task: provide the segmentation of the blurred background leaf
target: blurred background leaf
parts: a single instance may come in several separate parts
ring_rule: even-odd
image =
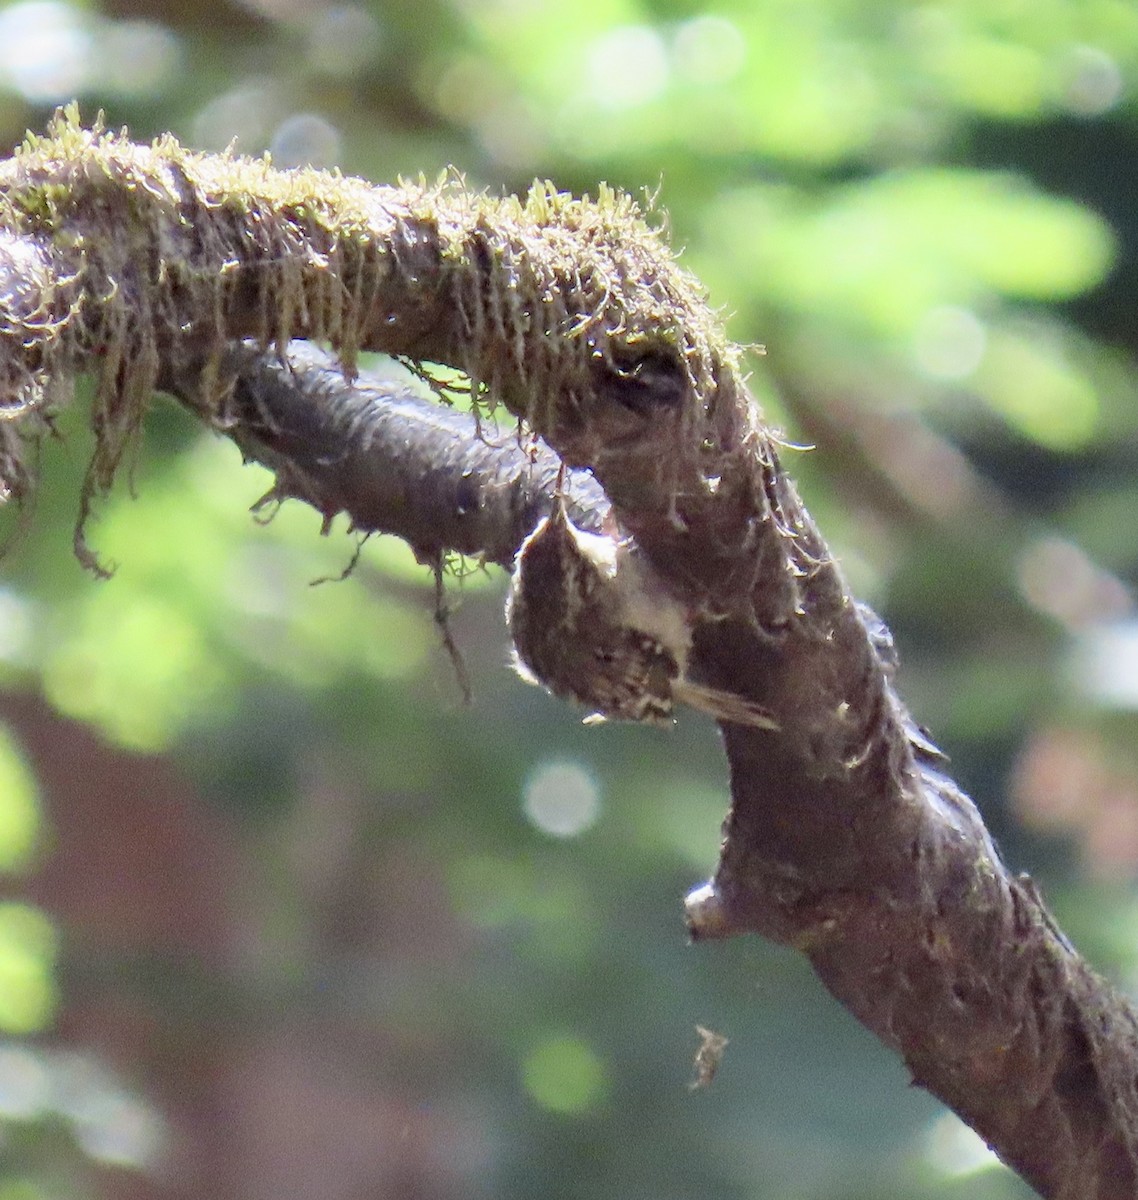
[[[356,541],[296,504],[261,525],[247,513],[271,481],[167,404],[155,407],[133,475],[99,511],[91,539],[117,574],[98,584],[71,557],[71,525],[88,447],[83,388],[42,457],[44,488],[0,563],[0,1033],[0,1199],[54,1197],[690,1197],[724,1200],[1023,1197],[1028,1192],[825,995],[797,956],[758,942],[685,946],[679,898],[714,868],[727,785],[713,727],[688,717],[673,731],[597,728],[509,674],[500,572],[476,572],[452,587],[456,634],[476,686],[467,710],[432,623],[432,582],[396,543],[369,542],[353,577],[336,584]],[[951,756],[1016,868],[1031,869],[1079,946],[1126,990],[1138,979],[1138,631],[1131,600],[1138,567],[1138,379],[1134,367],[1138,248],[1138,7],[1120,0],[894,4],[855,0],[582,0],[375,0],[357,3],[32,0],[0,4],[0,138],[8,148],[71,97],[142,138],[169,129],[196,147],[238,149],[387,180],[456,166],[472,185],[517,190],[537,175],[582,193],[607,180],[655,201],[738,341],[767,347],[750,359],[755,397],[796,444],[786,459],[859,594],[882,611],[899,641],[902,690]],[[731,1038],[712,1088],[688,1092],[699,1023]]]

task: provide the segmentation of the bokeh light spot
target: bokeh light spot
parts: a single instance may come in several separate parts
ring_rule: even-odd
[[[913,350],[918,368],[930,378],[945,380],[962,380],[972,375],[981,362],[987,342],[986,329],[971,311],[952,306],[944,306],[931,309],[921,321],[915,333]]]
[[[50,1072],[42,1056],[35,1049],[16,1043],[0,1044],[0,1118],[11,1120],[33,1120],[49,1109],[52,1095],[52,1082]]]
[[[596,40],[588,54],[587,71],[590,92],[603,106],[614,109],[624,109],[648,102],[658,97],[667,85],[670,71],[666,47],[659,33],[648,26],[636,25],[613,30]]]
[[[1098,116],[1115,107],[1121,99],[1124,91],[1123,79],[1118,65],[1112,57],[1096,47],[1081,45],[1071,47],[1060,61],[1061,101],[1072,112],[1081,116]]]
[[[312,68],[329,76],[343,78],[362,73],[376,58],[382,43],[380,26],[374,15],[362,8],[351,5],[340,5],[314,11],[312,23],[308,31],[307,57]]]
[[[594,1106],[603,1098],[608,1086],[604,1061],[582,1040],[574,1036],[559,1035],[549,1038],[537,1045],[526,1057],[522,1069],[524,1087],[537,1104],[550,1111],[566,1115],[581,1114]]]
[[[182,69],[180,43],[171,31],[152,21],[132,20],[104,23],[98,30],[94,59],[98,85],[124,96],[146,96],[158,94],[167,89]]]
[[[677,70],[690,79],[703,83],[725,82],[737,76],[746,62],[747,48],[742,33],[734,22],[716,15],[703,15],[683,23],[677,32],[674,45],[674,59]]]
[[[0,84],[6,83],[31,103],[46,103],[68,99],[83,90],[91,57],[91,39],[87,18],[69,5],[41,0],[29,3],[16,4],[0,11]]]
[[[276,166],[287,168],[306,167],[325,169],[338,164],[342,154],[342,139],[340,133],[331,123],[314,113],[297,113],[285,119],[274,132],[269,148]]]
[[[1101,704],[1124,710],[1138,709],[1138,622],[1132,619],[1096,625],[1083,633],[1077,640],[1072,669],[1076,684],[1084,694]]]
[[[1036,539],[1023,548],[1017,563],[1017,579],[1024,598],[1037,610],[1055,618],[1072,628],[1086,627],[1093,622],[1120,618],[1130,609],[1131,600],[1125,585],[1116,577],[1100,568],[1074,543],[1062,537],[1048,535]]]
[[[539,765],[526,781],[523,790],[523,810],[528,820],[539,829],[556,837],[568,838],[578,836],[593,826],[600,815],[601,799],[599,787],[593,775],[579,764],[555,761]]]

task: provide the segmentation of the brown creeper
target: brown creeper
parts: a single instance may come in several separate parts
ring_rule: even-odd
[[[506,619],[515,645],[517,670],[525,678],[595,710],[588,721],[612,718],[670,726],[675,701],[706,711],[720,719],[770,729],[779,728],[765,711],[739,696],[691,682],[686,675],[691,639],[691,616],[630,541],[583,531],[570,522],[560,497],[549,516],[541,521],[519,549],[506,607]]]

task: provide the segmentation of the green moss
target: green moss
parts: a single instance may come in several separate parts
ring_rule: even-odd
[[[635,370],[644,359],[664,359],[681,375],[691,454],[709,441],[704,427],[724,386],[734,398],[738,357],[695,281],[678,266],[663,237],[629,196],[603,186],[595,199],[572,197],[539,180],[523,199],[474,193],[453,173],[436,181],[380,187],[327,171],[274,169],[266,159],[196,154],[166,135],[145,147],[96,125],[84,130],[73,107],[58,114],[43,137],[30,136],[14,158],[0,165],[0,230],[17,238],[48,229],[55,255],[40,306],[20,328],[2,332],[12,361],[0,403],[9,407],[32,395],[35,409],[50,406],[76,371],[94,369],[99,377],[92,414],[97,445],[80,502],[76,549],[89,566],[100,569],[84,545],[83,527],[93,499],[109,489],[138,430],[166,353],[192,329],[194,353],[207,359],[200,410],[221,415],[217,364],[231,340],[250,337],[279,349],[295,337],[329,341],[351,374],[360,350],[377,350],[419,361],[428,358],[466,372],[476,398],[505,404],[542,434],[588,417],[600,376]]]

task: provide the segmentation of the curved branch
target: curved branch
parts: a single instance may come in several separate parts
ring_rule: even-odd
[[[349,374],[362,347],[460,367],[485,395],[528,423],[564,462],[590,469],[612,505],[612,518],[691,616],[691,669],[704,682],[774,714],[779,732],[723,724],[733,801],[716,878],[689,897],[689,923],[695,938],[754,931],[802,949],[829,990],[907,1062],[915,1080],[951,1105],[1045,1197],[1123,1200],[1138,1192],[1138,1021],[1126,1002],[1095,976],[1060,934],[1029,883],[1008,873],[972,804],[942,772],[943,762],[898,701],[886,636],[856,603],[780,462],[780,445],[746,392],[733,348],[696,287],[626,199],[605,193],[595,205],[536,187],[524,202],[472,196],[460,187],[382,189],[311,172],[286,175],[246,160],[191,155],[168,139],[144,148],[61,121],[0,169],[0,406],[31,420],[75,370],[98,370],[97,451],[84,501],[109,482],[164,364],[198,361],[198,410],[216,425],[233,421],[233,390],[219,386],[225,352],[244,336],[282,349],[292,336],[329,339]],[[357,390],[337,417],[337,398],[324,385],[266,419],[272,388],[251,391],[230,431],[277,470],[279,490],[383,528],[380,517],[335,480],[341,475],[372,472],[399,468],[366,460],[401,421],[381,422]],[[390,519],[430,554],[433,521],[465,538],[462,451],[446,423],[438,427],[440,508],[404,482],[378,493],[388,509],[423,504],[423,513]],[[0,465],[11,489],[27,487],[18,448],[5,430]],[[520,525],[507,504],[498,549],[506,557]],[[332,447],[295,467],[310,445]],[[498,467],[479,475],[491,495]]]

